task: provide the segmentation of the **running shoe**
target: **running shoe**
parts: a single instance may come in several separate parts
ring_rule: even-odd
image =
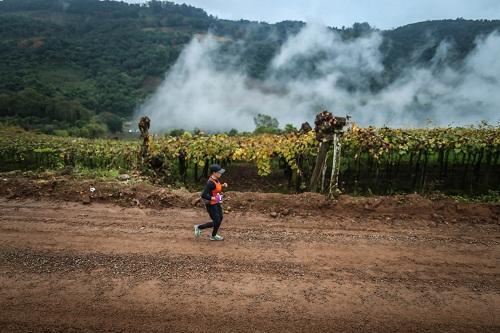
[[[202,232],[202,231],[203,230],[199,229],[199,225],[194,225],[194,232],[195,238],[199,238],[201,236]]]

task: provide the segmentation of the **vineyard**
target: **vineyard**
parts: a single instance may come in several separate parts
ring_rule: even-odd
[[[65,168],[119,170],[123,172],[138,171],[161,183],[180,181],[185,183],[198,182],[207,176],[208,164],[217,162],[230,167],[233,163],[249,163],[257,168],[259,176],[266,177],[272,174],[282,177],[287,183],[290,190],[299,192],[307,190],[318,152],[319,143],[314,131],[276,135],[229,136],[225,134],[210,135],[185,133],[177,137],[148,137],[148,159],[141,158],[141,142],[137,140],[90,139],[57,137],[12,130],[1,130],[0,135],[0,171],[23,170],[60,170]],[[500,127],[415,129],[361,128],[354,126],[341,137],[341,147],[339,184],[342,191],[350,193],[361,193],[370,192],[384,194],[400,192],[440,190],[457,193],[481,193],[500,189]],[[326,161],[332,158],[330,151]]]

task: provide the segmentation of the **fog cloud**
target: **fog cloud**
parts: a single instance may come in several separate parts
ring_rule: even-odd
[[[325,108],[337,115],[350,114],[356,122],[363,126],[418,127],[428,125],[430,120],[434,126],[474,124],[484,120],[494,123],[500,122],[500,58],[500,35],[495,33],[477,41],[476,47],[459,68],[451,68],[444,64],[448,53],[453,51],[453,44],[445,42],[440,45],[430,65],[426,67],[410,66],[403,71],[398,78],[384,88],[375,92],[370,88],[370,82],[379,80],[385,72],[379,48],[382,42],[382,36],[375,32],[360,38],[345,41],[334,31],[318,24],[307,24],[299,33],[285,42],[270,63],[264,79],[257,81],[248,77],[245,72],[231,65],[220,67],[220,62],[236,63],[220,50],[225,41],[210,35],[195,37],[186,47],[175,64],[166,75],[165,80],[154,94],[137,112],[137,116],[146,115],[151,118],[153,130],[162,131],[174,128],[194,129],[199,128],[208,131],[228,130],[234,128],[241,130],[254,130],[253,117],[261,112],[277,118],[282,126],[288,123],[298,126],[305,121],[313,121],[315,114]]]

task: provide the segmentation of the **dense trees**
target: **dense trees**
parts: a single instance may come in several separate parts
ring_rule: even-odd
[[[61,129],[76,133],[87,126],[99,125],[101,130],[88,132],[98,133],[102,130],[119,131],[121,122],[130,117],[137,106],[153,91],[194,34],[210,31],[217,35],[227,36],[224,52],[239,54],[239,62],[233,65],[241,67],[253,78],[258,79],[265,75],[269,62],[287,37],[296,33],[304,26],[304,22],[286,21],[275,24],[258,22],[221,20],[209,15],[201,9],[165,1],[151,1],[143,5],[112,1],[86,0],[2,0],[0,5],[0,120],[48,132]],[[500,21],[468,21],[461,19],[418,23],[383,32],[384,40],[382,47],[388,80],[396,76],[400,67],[418,48],[427,47],[415,61],[429,61],[442,39],[452,41],[458,51],[450,57],[450,62],[459,62],[474,46],[474,40],[479,35],[486,34],[500,27]],[[358,23],[349,28],[336,29],[345,39],[356,38],[373,30],[368,23]],[[237,43],[243,38],[246,43]],[[433,38],[429,45],[430,34]]]
[[[254,118],[254,122],[256,127],[255,132],[256,134],[269,133],[277,133],[280,131],[279,128],[279,123],[277,119],[265,114],[259,114],[255,117]]]

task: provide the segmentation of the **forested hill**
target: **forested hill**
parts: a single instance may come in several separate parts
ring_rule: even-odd
[[[296,33],[304,26],[303,22],[289,21],[273,24],[260,22],[223,20],[209,15],[202,9],[167,2],[153,1],[143,5],[111,1],[85,0],[2,0],[0,6],[0,122],[16,124],[29,128],[62,135],[97,136],[109,131],[113,132],[121,130],[122,122],[130,117],[136,107],[158,86],[169,67],[175,62],[181,51],[194,35],[209,32],[223,37],[230,45],[241,39],[245,40],[245,51],[239,61],[251,77],[257,80],[264,74],[270,60],[288,36]],[[458,19],[421,22],[382,32],[384,39],[381,48],[387,73],[387,82],[397,75],[399,68],[411,62],[427,62],[431,60],[438,46],[443,40],[452,41],[457,51],[447,60],[451,63],[460,62],[473,49],[476,38],[500,28],[500,21],[473,21]],[[373,30],[368,23],[358,23],[350,27],[333,27],[344,39],[357,38]]]

